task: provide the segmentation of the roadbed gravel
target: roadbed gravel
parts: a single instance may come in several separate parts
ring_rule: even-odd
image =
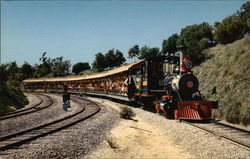
[[[5,158],[33,158],[37,159],[54,158],[84,158],[93,152],[99,146],[101,142],[105,140],[110,130],[118,124],[120,120],[118,111],[108,106],[107,102],[120,108],[122,105],[107,100],[94,98],[99,102],[104,104],[106,106],[101,106],[101,112],[90,118],[72,127],[46,137],[41,138],[23,146],[18,149],[10,151],[11,155],[3,156]],[[191,126],[176,120],[169,120],[164,117],[151,112],[146,111],[139,108],[132,108],[138,118],[144,122],[148,123],[160,131],[171,139],[171,143],[173,143],[196,158],[201,159],[231,159],[239,158],[248,159],[250,155],[250,151],[238,145]]]
[[[163,116],[137,108],[131,108],[136,114],[137,117],[146,122],[152,125],[157,129],[162,130],[160,131],[171,139],[171,143],[175,143],[177,147],[181,147],[185,151],[195,156],[195,158],[202,159],[233,159],[237,158],[250,159],[250,150],[247,149],[239,145],[204,131],[177,120],[171,120],[167,119]],[[106,100],[103,101],[110,103],[117,106],[117,107],[121,107],[123,105]]]
[[[101,141],[105,139],[107,133],[120,119],[116,110],[112,109],[112,108],[101,105],[101,111],[92,117],[71,127],[56,133],[39,139],[31,142],[20,147],[20,149],[6,151],[6,153],[11,155],[2,156],[2,158],[18,159],[22,158],[23,159],[42,159],[51,158],[55,159],[66,158],[70,158],[74,159],[76,158],[80,158],[89,152],[93,151]]]
[[[53,99],[54,103],[50,107],[43,109],[43,110],[32,113],[18,117],[8,119],[0,121],[1,128],[0,133],[0,137],[3,136],[7,135],[20,131],[32,128],[59,119],[72,114],[78,109],[78,106],[73,102],[71,102],[71,107],[68,111],[64,111],[62,107],[62,97],[55,95],[50,94],[49,96]],[[48,102],[47,102],[43,104],[48,104]]]
[[[223,159],[228,158],[226,159],[233,158],[231,159],[240,158],[245,158],[250,157],[250,151],[246,149],[241,146],[223,139],[219,137],[209,133],[193,127],[184,123],[182,123],[176,120],[168,120],[162,116],[156,116],[155,114],[138,109],[134,110],[140,118],[152,124],[161,129],[164,134],[170,136],[173,142],[177,145],[181,147],[192,154],[194,154],[197,158],[204,159],[210,159],[214,158],[219,159],[217,158]]]
[[[39,94],[29,93],[25,93],[25,96],[26,94],[28,101],[29,99],[29,104],[25,105],[26,106],[21,109],[17,110],[18,111],[24,109],[26,109],[33,106],[38,104],[39,102],[40,104],[41,99],[37,97],[39,96],[36,96]]]

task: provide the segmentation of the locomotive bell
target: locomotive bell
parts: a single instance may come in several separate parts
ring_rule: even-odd
[[[182,94],[192,94],[198,91],[198,89],[199,83],[197,78],[192,74],[184,74],[186,75],[179,76],[179,75],[173,79],[172,84],[171,83],[172,89],[176,92],[178,92]]]

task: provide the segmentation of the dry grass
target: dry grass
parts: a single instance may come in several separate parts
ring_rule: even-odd
[[[248,37],[237,41],[231,44],[225,45],[219,45],[213,48],[206,50],[202,53],[206,54],[206,57],[211,57],[199,66],[193,69],[198,78],[200,82],[200,89],[203,94],[210,100],[219,100],[219,109],[215,112],[215,116],[233,123],[241,123],[244,125],[250,124],[250,105],[249,107],[250,99],[250,38]],[[216,86],[216,94],[211,96],[212,89]]]

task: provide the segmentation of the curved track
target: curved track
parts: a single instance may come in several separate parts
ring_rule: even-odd
[[[28,142],[47,135],[51,134],[69,127],[89,118],[99,112],[101,108],[98,104],[86,99],[84,99],[80,97],[74,97],[76,96],[72,97],[72,101],[73,101],[78,104],[81,105],[81,108],[73,114],[55,121],[30,129],[23,131],[18,132],[10,135],[4,136],[0,138],[0,151],[4,151],[24,144]]]
[[[250,131],[225,124],[217,122],[218,121],[212,121],[209,123],[195,123],[189,122],[184,120],[184,122],[188,124],[203,130],[207,132],[211,133],[215,135],[231,141],[240,145],[243,146],[249,150],[250,150]]]
[[[29,113],[33,113],[44,109],[47,108],[53,104],[54,104],[54,102],[50,96],[42,94],[36,94],[36,96],[40,99],[39,103],[36,104],[28,108],[24,108],[11,113],[9,113],[0,117],[0,121],[3,120],[9,119],[11,118],[18,117],[29,114]]]

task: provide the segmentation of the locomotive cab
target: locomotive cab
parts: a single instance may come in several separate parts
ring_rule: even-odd
[[[139,103],[141,105],[146,108],[152,106],[155,99],[160,99],[165,93],[164,83],[165,73],[165,69],[164,71],[166,56],[158,56],[160,57],[155,57],[147,59],[146,59],[141,63],[137,66],[133,67],[130,72],[132,73],[133,80],[135,81],[135,86],[134,95],[133,99]]]

